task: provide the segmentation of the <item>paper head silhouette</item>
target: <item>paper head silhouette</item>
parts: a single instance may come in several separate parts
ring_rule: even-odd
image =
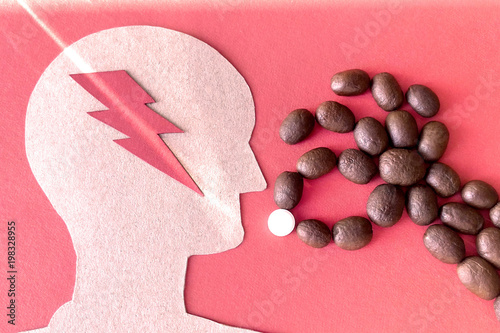
[[[58,213],[68,226],[77,256],[76,284],[73,299],[56,312],[47,330],[57,332],[183,332],[187,331],[214,332],[239,330],[186,314],[183,298],[185,272],[188,255],[218,252],[236,247],[243,239],[239,200],[240,193],[265,189],[266,185],[249,144],[255,121],[255,111],[251,93],[244,79],[230,63],[210,46],[190,36],[163,28],[144,26],[130,26],[101,31],[77,41],[54,60],[42,75],[30,99],[26,121],[26,147],[29,163],[37,180]],[[130,93],[146,107],[182,131],[175,133],[153,133],[164,141],[155,143],[171,151],[203,195],[170,176],[144,157],[138,157],[142,152],[140,143],[127,144],[135,133],[142,133],[140,128],[131,134],[88,112],[111,109],[85,89],[70,74],[125,71],[155,103],[143,100],[140,92]]]

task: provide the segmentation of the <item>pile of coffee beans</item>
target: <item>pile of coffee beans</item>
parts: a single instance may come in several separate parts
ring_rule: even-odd
[[[296,170],[283,172],[277,178],[274,189],[274,201],[280,209],[291,210],[300,203],[304,186],[304,179],[316,179],[332,171],[337,166],[340,173],[348,180],[357,184],[368,184],[378,173],[385,182],[374,189],[368,199],[366,210],[367,218],[359,216],[348,217],[335,223],[331,231],[323,221],[309,219],[298,223],[296,230],[299,239],[309,246],[320,248],[328,245],[332,240],[339,247],[346,250],[356,250],[365,246],[371,241],[373,232],[371,223],[384,227],[391,227],[400,220],[405,207],[410,218],[415,224],[428,227],[424,234],[423,243],[432,256],[446,264],[457,264],[457,274],[464,286],[479,297],[488,300],[496,298],[494,309],[500,321],[500,277],[497,271],[500,267],[500,205],[498,193],[490,184],[480,180],[469,181],[461,188],[461,179],[453,168],[439,161],[448,146],[449,132],[445,124],[438,121],[428,121],[419,132],[413,113],[400,109],[405,100],[418,115],[427,118],[435,116],[439,111],[440,103],[436,94],[428,87],[417,84],[410,86],[405,95],[394,76],[388,73],[379,73],[371,78],[364,70],[354,69],[337,73],[331,78],[331,88],[338,96],[354,96],[362,94],[371,88],[372,96],[379,107],[388,112],[384,125],[372,117],[361,118],[356,123],[354,113],[346,106],[334,101],[327,101],[320,104],[314,115],[307,109],[295,109],[283,120],[278,134],[285,143],[292,145],[305,140],[314,129],[316,122],[324,129],[339,133],[352,132],[358,149],[346,149],[337,157],[329,148],[319,147],[304,153],[297,161]],[[466,257],[465,244],[460,234],[476,235],[477,256]],[[438,197],[445,198],[453,196],[460,191],[463,202],[449,202],[439,207]],[[485,222],[480,210],[487,210],[494,226],[483,229]],[[431,224],[439,219],[443,224]]]

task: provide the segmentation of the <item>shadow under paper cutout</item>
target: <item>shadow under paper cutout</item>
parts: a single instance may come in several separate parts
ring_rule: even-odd
[[[76,284],[72,300],[58,310],[45,331],[75,332],[79,331],[94,332],[123,330],[138,331],[244,331],[186,314],[183,295],[187,258],[193,254],[217,253],[238,246],[243,238],[239,201],[239,193],[265,189],[266,184],[248,142],[255,124],[255,112],[251,93],[244,79],[229,62],[210,46],[190,36],[163,28],[144,26],[130,26],[106,30],[90,35],[73,44],[54,60],[41,77],[30,99],[26,122],[26,151],[32,171],[55,209],[68,226],[77,256]],[[112,141],[123,139],[123,134],[88,115],[88,111],[105,110],[104,106],[70,77],[69,73],[113,71],[124,70],[140,82],[155,101],[149,108],[183,129],[184,133],[162,134],[161,137],[203,192],[201,196],[117,145]],[[77,54],[86,63],[76,62],[68,54]]]

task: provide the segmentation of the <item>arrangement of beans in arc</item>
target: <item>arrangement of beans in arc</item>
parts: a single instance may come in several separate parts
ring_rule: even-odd
[[[336,222],[331,230],[324,222],[314,219],[303,220],[295,227],[298,238],[306,244],[316,248],[327,246],[332,240],[339,247],[346,250],[357,250],[369,244],[373,234],[371,222],[381,227],[391,227],[400,220],[405,208],[411,220],[416,224],[427,228],[423,237],[423,244],[432,256],[446,264],[457,264],[457,272],[459,279],[467,289],[479,297],[488,300],[495,299],[494,308],[496,316],[500,321],[500,277],[497,271],[500,267],[500,205],[498,193],[490,184],[481,180],[471,180],[462,187],[460,176],[452,167],[439,161],[445,152],[449,141],[449,131],[444,123],[437,121],[428,121],[419,132],[413,112],[400,109],[405,101],[418,116],[429,118],[438,114],[440,106],[439,98],[429,87],[418,84],[410,85],[405,94],[394,76],[386,72],[377,74],[371,78],[364,70],[353,69],[336,73],[331,80],[331,89],[339,96],[359,96],[370,89],[377,106],[388,112],[384,124],[371,117],[363,117],[356,122],[354,113],[347,106],[335,101],[325,101],[319,105],[314,114],[306,109],[293,110],[283,121],[279,130],[280,138],[290,146],[307,139],[317,124],[326,130],[338,133],[352,132],[358,149],[346,149],[337,157],[329,148],[319,147],[306,152],[298,159],[295,170],[284,171],[276,180],[274,190],[274,201],[281,210],[291,210],[300,203],[304,186],[304,180],[322,177],[336,168],[349,181],[359,184],[366,184],[378,174],[385,183],[376,187],[369,196],[366,206],[367,217],[352,216]],[[466,257],[464,242],[460,234],[476,235],[476,246],[478,255]],[[460,192],[463,202],[449,202],[439,207],[437,197],[448,198]],[[484,228],[484,219],[479,210],[488,210],[493,227]],[[270,219],[269,224],[279,225],[280,221]],[[374,161],[378,156],[378,166]]]

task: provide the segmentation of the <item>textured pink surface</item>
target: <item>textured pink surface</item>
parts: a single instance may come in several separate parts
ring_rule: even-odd
[[[404,89],[415,82],[428,85],[439,95],[442,108],[436,119],[447,123],[451,134],[448,150],[442,160],[456,169],[464,182],[473,179],[484,179],[500,191],[498,111],[500,99],[499,30],[500,20],[498,4],[451,7],[402,3],[394,5],[339,5],[335,6],[273,5],[251,8],[225,5],[181,7],[157,6],[87,6],[69,11],[34,9],[57,33],[62,41],[69,44],[93,32],[117,26],[141,24],[162,26],[190,34],[208,43],[228,58],[246,79],[254,95],[257,123],[251,143],[269,185],[267,191],[242,195],[242,216],[246,233],[244,243],[235,250],[216,255],[191,257],[187,276],[186,299],[188,312],[226,323],[268,332],[384,331],[388,332],[497,331],[500,327],[494,316],[492,302],[478,299],[460,284],[454,266],[439,263],[423,247],[422,238],[425,228],[414,225],[405,214],[400,222],[390,229],[374,228],[373,243],[356,252],[343,251],[332,244],[320,250],[309,248],[300,242],[294,233],[283,239],[269,234],[266,223],[268,214],[276,208],[271,196],[274,179],[282,170],[293,170],[296,160],[304,151],[319,146],[328,146],[338,155],[343,149],[355,147],[352,134],[333,134],[317,128],[307,141],[290,148],[278,139],[277,131],[280,121],[293,109],[303,107],[313,110],[323,101],[333,99],[350,106],[358,119],[370,115],[383,122],[387,114],[377,107],[369,94],[348,98],[337,97],[329,89],[329,80],[334,72],[355,67],[365,69],[371,76],[384,70],[393,73]],[[65,223],[58,217],[31,174],[24,151],[24,118],[29,96],[40,75],[62,49],[19,7],[12,11],[0,11],[1,50],[0,73],[1,126],[0,224],[15,219],[18,229],[18,315],[15,329],[6,325],[6,316],[0,323],[1,330],[9,332],[45,326],[55,310],[71,297],[74,278],[75,257]],[[304,198],[294,212],[297,219],[320,218],[329,225],[349,215],[366,215],[364,205],[371,190],[382,180],[378,177],[367,186],[350,184],[336,171],[318,180],[306,182]],[[0,252],[1,267],[0,302],[7,305],[5,271],[6,246]],[[468,254],[474,253],[474,238],[467,236]],[[6,232],[1,232],[1,244],[5,244]],[[427,121],[416,117],[420,127]]]

